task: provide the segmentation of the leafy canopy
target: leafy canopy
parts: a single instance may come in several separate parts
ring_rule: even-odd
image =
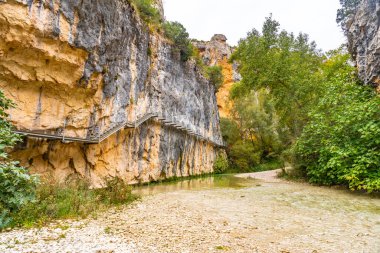
[[[369,192],[380,191],[380,96],[371,88],[359,85],[355,74],[355,69],[347,63],[350,56],[340,50],[331,53],[331,57],[324,65],[325,80],[320,84],[323,88],[324,92],[316,105],[310,112],[310,120],[295,147],[296,161],[297,165],[307,172],[307,175],[312,183],[331,185],[340,184],[347,185],[352,189],[365,190]]]
[[[234,100],[239,100],[250,94],[253,90],[268,89],[280,124],[281,131],[281,135],[285,144],[290,145],[301,134],[302,130],[308,119],[307,111],[313,106],[319,94],[318,85],[320,67],[324,58],[317,49],[314,42],[310,43],[307,35],[301,33],[296,37],[291,33],[279,30],[279,23],[270,17],[267,17],[261,33],[256,30],[252,30],[245,39],[241,40],[237,49],[232,56],[231,60],[239,63],[239,71],[243,78],[241,82],[234,86],[232,90],[231,95]]]

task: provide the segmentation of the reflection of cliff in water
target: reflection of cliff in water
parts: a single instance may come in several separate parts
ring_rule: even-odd
[[[259,186],[256,180],[236,177],[233,175],[213,175],[213,176],[191,179],[172,182],[159,183],[136,187],[133,191],[137,194],[144,195],[149,195],[167,192],[173,192],[183,190],[205,190],[217,188],[230,188],[237,189],[241,188]]]

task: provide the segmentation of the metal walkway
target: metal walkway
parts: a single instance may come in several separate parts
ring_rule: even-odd
[[[175,122],[168,120],[164,117],[158,115],[154,113],[148,113],[133,122],[128,121],[118,124],[118,125],[107,130],[97,137],[93,138],[85,138],[71,137],[63,135],[55,134],[51,134],[41,131],[31,131],[15,130],[12,132],[22,135],[30,137],[47,139],[56,140],[60,140],[63,142],[77,142],[89,144],[98,144],[102,142],[114,134],[118,132],[123,129],[135,129],[139,127],[144,123],[150,120],[156,120],[165,126],[174,128],[196,138],[197,139],[209,143],[214,146],[220,148],[225,148],[224,143],[215,141],[209,138],[205,137],[200,134],[195,132],[187,127]]]

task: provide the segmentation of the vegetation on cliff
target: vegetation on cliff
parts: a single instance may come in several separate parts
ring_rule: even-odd
[[[336,22],[341,26],[344,31],[346,31],[346,26],[350,16],[354,14],[357,8],[361,1],[362,0],[340,0],[340,3],[342,7],[337,11],[337,15]]]
[[[129,0],[130,3],[138,13],[141,18],[146,24],[151,25],[160,26],[162,22],[162,18],[160,13],[156,7],[155,8],[153,0]]]
[[[184,62],[188,61],[193,55],[194,54],[194,50],[192,44],[190,40],[189,35],[185,28],[181,23],[177,22],[172,22],[168,21],[163,24],[164,32],[165,36],[170,40],[173,42],[173,51],[180,54],[180,59]]]
[[[255,30],[251,31],[245,39],[241,40],[237,49],[231,59],[240,63],[239,70],[243,78],[241,82],[234,85],[231,94],[234,104],[232,120],[222,119],[223,135],[226,139],[229,147],[228,152],[231,164],[242,172],[259,164],[281,158],[285,162],[291,162],[301,175],[305,176],[313,183],[328,185],[342,184],[358,190],[380,191],[380,117],[379,110],[380,98],[373,89],[361,85],[356,76],[355,68],[349,65],[349,57],[344,48],[325,54],[317,50],[315,43],[308,41],[308,36],[304,34],[296,36],[285,31],[280,31],[278,22],[269,17],[265,22],[261,33]]]

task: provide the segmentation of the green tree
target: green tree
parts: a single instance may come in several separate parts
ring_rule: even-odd
[[[338,9],[337,14],[336,22],[341,26],[344,31],[346,31],[346,25],[351,15],[355,14],[358,6],[360,4],[361,0],[340,0],[340,5],[341,3],[342,8]]]
[[[30,201],[34,200],[35,194],[35,189],[38,181],[35,176],[30,176],[25,168],[18,166],[18,163],[11,160],[8,155],[8,151],[20,140],[20,137],[12,132],[12,126],[7,120],[8,115],[6,111],[15,105],[10,100],[5,97],[2,91],[0,91],[0,230],[7,226],[11,222],[10,215],[11,212],[16,212]]]
[[[295,160],[298,168],[306,172],[311,183],[330,185],[340,184],[347,185],[352,189],[371,191],[380,191],[380,112],[379,108],[380,98],[372,88],[359,85],[354,68],[347,63],[350,56],[347,54],[343,54],[341,49],[330,53],[330,58],[324,65],[325,80],[320,84],[323,88],[324,92],[319,101],[310,113],[310,121],[306,126],[303,133],[294,148],[296,156]]]
[[[241,82],[233,87],[231,97],[235,100],[240,100],[255,90],[265,89],[269,90],[278,119],[280,126],[281,135],[282,140],[286,146],[290,146],[302,132],[303,126],[308,122],[308,112],[318,98],[320,91],[318,85],[320,68],[324,58],[317,49],[314,42],[310,43],[307,34],[300,34],[296,37],[291,33],[279,30],[279,23],[270,17],[265,20],[261,35],[257,30],[252,30],[245,39],[241,40],[237,49],[231,57],[231,61],[237,61],[239,64],[239,71],[243,78]]]
[[[179,53],[182,61],[186,62],[186,61],[190,59],[193,54],[194,50],[193,51],[193,46],[189,38],[189,35],[185,28],[181,23],[177,22],[174,22],[166,21],[163,26],[165,34],[166,37],[174,43],[174,51]]]
[[[255,151],[255,153],[259,155],[259,163],[263,162],[275,154],[279,150],[280,144],[277,130],[278,126],[278,122],[273,103],[268,90],[262,89],[258,91],[252,91],[247,95],[239,99],[234,101],[234,118],[238,123],[242,138],[249,141]]]

